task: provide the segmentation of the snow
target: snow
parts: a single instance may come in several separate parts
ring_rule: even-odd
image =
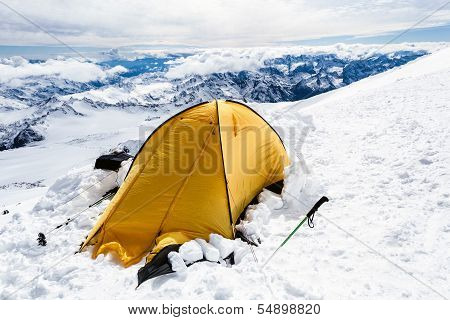
[[[118,186],[121,186],[123,183],[125,179],[132,164],[133,160],[132,158],[129,159],[122,162],[118,172],[117,173],[117,179],[116,181]]]
[[[260,203],[264,203],[269,207],[273,209],[277,210],[282,208],[284,204],[282,199],[281,196],[277,195],[277,194],[270,191],[271,190],[264,189],[258,196],[258,200]]]
[[[221,258],[224,259],[228,257],[234,250],[234,241],[225,238],[220,235],[216,234],[211,234],[209,239],[209,243],[217,249],[218,249]]]
[[[78,99],[88,98],[94,101],[99,101],[112,104],[127,101],[136,101],[144,105],[149,103],[145,98],[146,95],[151,95],[155,100],[162,101],[167,100],[167,91],[172,89],[173,85],[169,82],[158,82],[147,84],[141,84],[141,79],[137,78],[132,80],[137,84],[133,84],[132,89],[129,88],[113,86],[105,87],[93,90],[86,91],[71,95],[71,97]]]
[[[246,209],[245,219],[241,223],[236,226],[236,229],[241,232],[244,236],[255,243],[259,243],[261,236],[261,232],[263,225],[268,222],[271,214],[270,210],[266,203],[262,202],[255,205],[251,205]]]
[[[36,107],[29,107],[26,105],[13,99],[11,99],[0,96],[0,110],[1,116],[0,121],[0,125],[7,125],[27,117],[31,115],[36,111]]]
[[[53,185],[48,190],[44,197],[41,198],[33,208],[33,212],[40,215],[45,214],[60,216],[59,208],[65,205],[69,205],[76,208],[87,203],[94,203],[104,194],[108,191],[117,186],[117,173],[113,171],[98,170],[92,168],[92,166],[86,166],[80,168],[72,169],[68,174],[57,179]]]
[[[211,234],[210,237],[210,243],[209,243],[203,239],[198,238],[187,242],[181,245],[178,251],[179,255],[186,265],[190,265],[195,262],[202,260],[204,257],[207,261],[214,262],[224,262],[220,260],[229,256],[239,244],[234,245],[240,240],[233,240],[225,239],[221,236],[216,234]],[[240,256],[241,260],[245,253],[241,251]],[[174,263],[176,263],[178,269],[178,263],[175,259]]]
[[[178,251],[180,255],[187,264],[191,264],[202,259],[203,257],[203,253],[202,248],[197,241],[193,240],[186,242],[182,245],[180,246],[179,251]]]
[[[168,259],[173,271],[178,272],[186,271],[187,267],[185,263],[181,254],[175,251],[173,251],[168,254]]]
[[[108,188],[95,186],[76,202],[67,203],[68,199],[104,177],[105,173],[92,169],[95,157],[119,144],[144,139],[138,127],[148,116],[159,116],[149,124],[158,124],[171,114],[144,112],[140,110],[92,110],[82,105],[76,106],[86,117],[53,118],[48,125],[48,139],[33,146],[0,152],[0,210],[8,209],[11,213],[0,216],[0,297],[16,299],[254,299],[434,299],[450,296],[450,193],[449,189],[450,145],[450,49],[443,49],[399,68],[356,82],[346,87],[299,102],[253,105],[282,135],[292,158],[297,160],[286,171],[288,175],[281,198],[265,191],[260,196],[261,203],[248,209],[248,224],[258,220],[259,246],[254,248],[258,263],[241,240],[228,240],[212,234],[209,240],[223,258],[233,251],[237,264],[230,267],[220,263],[205,261],[194,263],[185,270],[183,277],[168,275],[145,282],[136,290],[136,273],[145,261],[124,269],[110,255],[91,260],[89,251],[73,255],[106,205],[107,201],[82,213],[77,220],[48,235],[47,247],[37,247],[36,240],[38,232],[46,232],[84,209]],[[318,198],[325,194],[331,199],[316,212],[314,230],[303,225],[264,269],[261,265],[286,237]]]
[[[206,260],[213,262],[218,262],[220,257],[220,253],[218,249],[213,246],[205,241],[204,239],[195,239],[201,247],[201,248],[203,252],[203,256],[204,256]]]

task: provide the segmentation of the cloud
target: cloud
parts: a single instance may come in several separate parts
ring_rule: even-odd
[[[180,58],[172,62],[173,65],[165,75],[169,78],[180,78],[188,74],[197,74],[202,75],[215,72],[232,72],[244,70],[255,70],[261,67],[263,63],[268,57],[265,51],[256,49],[222,49],[220,50],[206,50],[185,58]]]
[[[438,7],[443,4],[443,0],[433,0],[423,1],[415,0],[393,1],[387,0],[341,1],[321,0],[311,1],[273,0],[197,0],[185,1],[167,0],[163,1],[153,0],[142,1],[132,0],[107,0],[86,2],[81,0],[64,1],[50,0],[32,1],[4,0],[8,5],[67,43],[74,45],[114,46],[140,44],[211,46],[243,46],[266,45],[283,42],[342,35],[365,35],[392,31],[407,28],[432,12]],[[56,44],[55,40],[4,6],[0,4],[0,42],[6,44]],[[442,25],[450,20],[450,5],[423,22],[419,27]]]
[[[73,59],[62,60],[54,59],[50,59],[41,63],[31,63],[27,60],[21,57],[10,57],[12,58],[0,59],[0,83],[7,83],[17,82],[23,79],[30,77],[50,76],[65,80],[80,82],[88,82],[92,81],[103,80],[116,74],[127,71],[127,69],[121,66],[117,66],[113,68],[105,70],[95,64],[88,62],[83,62]]]
[[[386,53],[395,52],[401,50],[407,50],[411,51],[424,50],[431,52],[435,51],[447,46],[445,43],[422,43],[418,46],[406,43],[402,44],[378,45],[356,44],[341,44],[325,46],[306,46],[272,47],[236,48],[206,49],[198,50],[194,50],[190,56],[179,58],[170,62],[170,67],[166,75],[167,78],[181,78],[185,76],[194,74],[203,75],[215,73],[246,71],[254,71],[264,66],[265,61],[287,55],[335,54],[339,57],[345,59],[351,59],[364,58],[372,55],[377,52],[380,53]],[[151,55],[151,51],[147,51],[147,54]]]

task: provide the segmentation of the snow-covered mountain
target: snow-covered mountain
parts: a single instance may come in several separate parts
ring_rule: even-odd
[[[349,49],[324,48],[312,50],[298,48],[273,51],[251,50],[228,53],[220,51],[204,52],[152,54],[129,59],[122,58],[116,54],[104,61],[80,61],[73,58],[67,59],[31,60],[15,57],[0,60],[0,110],[2,117],[0,124],[0,151],[20,147],[46,138],[49,118],[63,114],[84,116],[72,106],[79,101],[94,108],[142,108],[144,112],[175,107],[183,107],[214,98],[236,99],[248,102],[270,102],[295,101],[336,89],[369,76],[397,67],[435,50],[436,46],[416,46],[410,45],[377,52],[375,47],[367,47],[358,54],[349,54]]]
[[[185,271],[148,281],[135,291],[136,273],[144,262],[125,269],[118,266],[110,256],[92,260],[88,252],[73,255],[106,204],[86,211],[74,222],[49,235],[47,247],[38,247],[35,240],[38,232],[46,232],[82,210],[114,183],[116,176],[90,189],[74,202],[68,200],[105,177],[105,172],[91,169],[96,156],[123,143],[135,151],[148,132],[179,109],[166,106],[151,110],[133,105],[130,101],[150,94],[164,102],[167,83],[146,83],[148,78],[141,76],[123,85],[116,85],[59,98],[54,103],[62,107],[65,102],[78,114],[54,114],[45,118],[46,139],[38,144],[1,152],[0,209],[10,212],[0,216],[0,253],[3,258],[0,268],[0,294],[1,298],[148,299],[298,299],[321,298],[330,299],[357,298],[436,299],[450,296],[450,234],[449,201],[450,133],[450,49],[443,49],[397,68],[354,82],[347,86],[297,102],[251,103],[281,134],[288,148],[291,159],[300,161],[288,170],[283,209],[263,197],[262,202],[270,211],[267,223],[261,227],[262,244],[254,251],[260,262],[255,262],[249,251],[231,268],[208,262],[198,262]],[[325,193],[331,200],[316,215],[314,230],[303,226],[265,269],[261,265],[305,213],[310,202]],[[28,108],[16,101],[13,107],[25,117]],[[111,107],[120,101],[127,107]]]

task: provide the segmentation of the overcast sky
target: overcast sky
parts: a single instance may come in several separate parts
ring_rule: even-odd
[[[344,0],[340,1],[323,0],[305,1],[283,0],[130,0],[99,0],[95,1],[69,0],[42,0],[38,1],[18,0],[0,0],[0,45],[19,45],[58,44],[55,40],[46,34],[4,5],[6,4],[58,38],[71,45],[99,46],[148,45],[182,45],[210,47],[215,46],[249,46],[278,44],[326,37],[375,35],[405,29],[430,14],[448,0],[381,0],[359,1]],[[446,25],[450,24],[450,4],[416,27],[428,27]]]

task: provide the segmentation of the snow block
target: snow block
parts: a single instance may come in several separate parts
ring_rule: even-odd
[[[192,263],[200,260],[203,259],[203,252],[201,246],[194,239],[183,244],[179,249],[179,253],[183,259],[187,264],[191,264]]]
[[[259,203],[256,205],[249,206],[246,212],[246,220],[250,222],[254,222],[257,223],[259,230],[263,225],[268,223],[270,219],[271,212],[269,208],[266,204],[262,203]]]
[[[235,243],[234,260],[235,264],[239,264],[249,252],[249,248],[245,243],[238,239],[234,241]]]
[[[178,252],[174,251],[173,251],[168,254],[168,259],[173,271],[178,272],[179,272],[183,271],[187,269],[187,267],[182,257]]]
[[[276,209],[274,210],[280,209],[282,208],[284,204],[281,197],[275,193],[269,190],[265,189],[258,195],[258,201],[265,204],[271,209]]]
[[[210,234],[210,237],[209,241],[211,245],[218,249],[220,253],[220,257],[223,259],[229,256],[234,250],[234,243],[232,240],[224,238],[220,235],[216,234]]]
[[[260,238],[260,232],[261,226],[255,222],[249,222],[244,220],[239,223],[241,224],[236,225],[236,230],[242,233],[243,236],[249,240],[258,243],[258,239]]]
[[[220,253],[219,250],[207,242],[203,239],[195,239],[202,249],[204,257],[206,258],[206,260],[213,262],[218,262],[220,257]]]

